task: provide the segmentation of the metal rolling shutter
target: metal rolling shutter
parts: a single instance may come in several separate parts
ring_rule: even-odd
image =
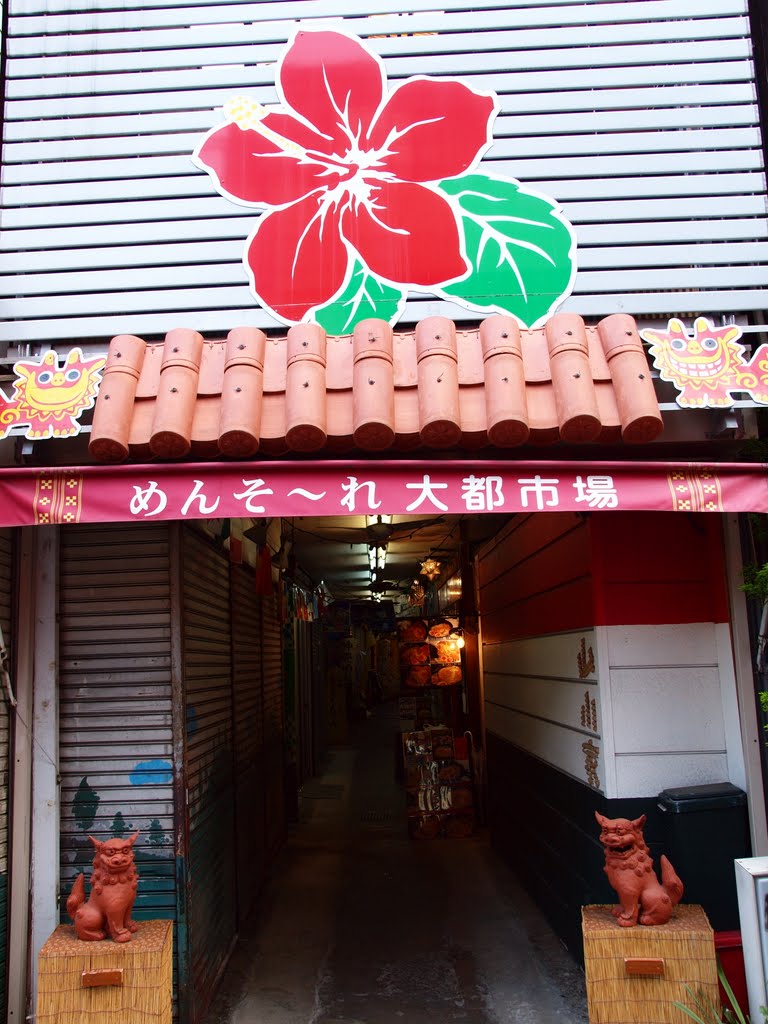
[[[314,620],[311,625],[311,649],[312,697],[313,712],[312,717],[313,739],[313,758],[312,773],[317,775],[320,771],[321,760],[327,746],[326,682],[325,647],[323,641],[323,629],[320,620]]]
[[[266,801],[267,854],[273,854],[282,841],[285,830],[284,763],[284,720],[282,670],[282,630],[277,599],[273,597],[261,597],[260,601],[262,610],[263,648],[262,664],[264,693],[264,774],[267,788]]]
[[[254,569],[244,566],[233,566],[231,575],[232,635],[234,703],[235,805],[237,860],[238,921],[242,921],[250,910],[263,881],[266,863],[263,703],[261,623],[259,600],[255,594]]]
[[[135,915],[139,919],[176,917],[171,668],[171,631],[168,528],[162,524],[136,525],[69,526],[61,529],[60,576],[60,728],[62,909],[76,874],[85,870],[87,878],[94,854],[88,834],[104,839],[140,830],[135,850],[140,879]]]
[[[5,1019],[6,1007],[7,955],[8,848],[9,818],[8,796],[10,785],[10,734],[9,707],[6,694],[1,694],[0,699],[0,1019]],[[11,668],[12,642],[12,601],[14,577],[14,548],[15,532],[9,529],[1,529],[0,534],[0,624]]]
[[[190,1000],[186,1016],[191,1023],[202,1019],[233,944],[237,928],[234,803],[232,664],[231,645],[229,563],[224,554],[200,534],[187,527],[181,531],[182,585],[181,651],[186,723],[185,763],[187,791],[187,918],[189,947],[187,969]]]
[[[313,672],[311,642],[311,623],[299,620],[294,625],[295,665],[296,695],[297,705],[296,713],[298,732],[298,783],[302,784],[314,774],[313,690],[312,685]]]

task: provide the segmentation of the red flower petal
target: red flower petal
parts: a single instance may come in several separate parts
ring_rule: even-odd
[[[303,30],[298,32],[283,59],[278,76],[281,90],[287,104],[320,132],[334,142],[337,155],[342,156],[347,152],[353,138],[364,137],[384,94],[384,73],[381,65],[360,41],[336,32]]]
[[[447,80],[411,79],[394,90],[369,134],[369,146],[378,149],[388,144],[391,154],[383,159],[381,167],[401,180],[412,181],[435,181],[463,173],[476,161],[481,151],[491,140],[490,124],[495,108],[494,97],[479,94],[460,82]]]
[[[353,244],[371,271],[392,282],[424,287],[446,282],[464,274],[468,268],[461,253],[459,232],[452,208],[440,195],[428,188],[407,183],[386,183],[373,189],[371,197],[372,211],[367,204],[348,208],[341,219],[344,236]]]
[[[275,211],[262,217],[246,252],[246,260],[251,272],[254,291],[261,302],[282,320],[292,323],[300,322],[309,310],[330,300],[343,284],[348,264],[348,253],[341,237],[338,208],[334,206],[324,206],[314,194],[282,210]]]
[[[275,110],[271,110],[264,118],[263,123],[272,131],[284,138],[299,145],[303,150],[330,156],[338,148],[335,141],[327,138],[304,124],[291,114]]]
[[[234,123],[229,122],[209,134],[196,154],[196,161],[212,174],[223,192],[237,200],[255,204],[280,205],[293,202],[322,187],[333,187],[339,179],[338,171],[329,171],[326,165],[301,159],[295,153],[285,150],[277,143],[253,129],[244,130]]]

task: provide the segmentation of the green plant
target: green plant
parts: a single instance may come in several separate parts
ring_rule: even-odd
[[[748,597],[755,598],[764,604],[768,598],[768,562],[762,565],[758,565],[753,563],[746,563],[743,568],[743,577],[744,581],[740,588],[746,593]]]
[[[693,1008],[677,1001],[672,1004],[698,1024],[750,1024],[750,1019],[740,1007],[721,965],[718,962],[718,976],[723,989],[731,1006],[724,1009],[721,1013],[711,999],[700,991],[696,994],[688,984],[684,986],[693,1004]],[[760,1007],[761,1016],[764,1021],[768,1021],[768,1008]]]

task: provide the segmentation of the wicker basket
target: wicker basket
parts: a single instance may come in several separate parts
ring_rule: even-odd
[[[36,1024],[172,1024],[172,922],[165,920],[139,921],[139,929],[128,943],[116,943],[110,940],[96,941],[79,941],[71,925],[60,925],[39,952]]]
[[[696,905],[677,906],[671,921],[664,925],[621,927],[611,912],[612,906],[585,906],[582,913],[587,995],[590,1024],[689,1024],[690,1018],[672,1004],[676,1001],[691,1006],[691,997],[685,986],[719,1007],[720,1003],[713,930],[702,908]]]

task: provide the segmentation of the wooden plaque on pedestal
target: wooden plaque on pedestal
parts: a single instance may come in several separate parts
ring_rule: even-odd
[[[128,943],[116,943],[110,940],[84,941],[77,939],[72,925],[60,925],[39,952],[36,1024],[172,1024],[172,922],[168,920],[138,921],[139,929]]]
[[[676,1001],[691,1006],[691,998],[685,985],[720,1007],[714,933],[702,908],[696,905],[681,905],[676,908],[671,921],[664,925],[623,927],[618,924],[610,906],[593,905],[582,908],[586,984],[590,1024],[689,1024],[690,1018],[672,1004]]]

